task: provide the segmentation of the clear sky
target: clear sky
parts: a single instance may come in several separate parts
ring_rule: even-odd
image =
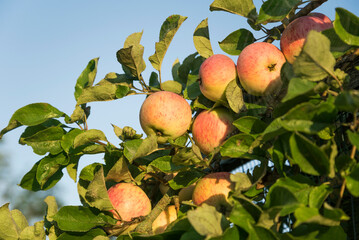
[[[43,0],[26,1],[14,0],[0,0],[0,129],[4,128],[15,111],[26,104],[38,102],[47,102],[70,115],[74,109],[75,101],[73,96],[76,80],[89,61],[96,57],[100,57],[96,82],[100,81],[109,72],[122,73],[121,65],[117,62],[116,53],[122,47],[126,37],[132,33],[144,30],[141,43],[145,48],[144,57],[147,67],[143,75],[147,80],[153,69],[147,58],[154,53],[155,43],[158,39],[161,25],[166,18],[172,14],[178,14],[189,17],[182,25],[171,44],[162,66],[162,80],[171,80],[171,66],[177,58],[182,62],[185,57],[195,52],[192,38],[195,28],[203,19],[208,18],[209,30],[214,53],[223,53],[217,44],[229,34],[240,28],[250,29],[244,17],[222,12],[209,12],[209,6],[214,0],[183,0],[179,1],[169,0],[133,0],[129,1],[111,0],[104,1],[84,0],[47,1]],[[88,127],[102,130],[113,144],[119,143],[112,129],[111,122],[119,127],[130,126],[142,133],[138,118],[138,113],[144,96],[133,96],[111,102],[89,103],[92,109]],[[11,173],[18,183],[26,172],[42,157],[33,153],[31,147],[18,145],[18,139],[24,129],[23,127],[4,135],[0,150],[11,163]],[[80,204],[77,194],[77,187],[64,170],[64,177],[55,188],[66,204],[76,205]],[[316,10],[325,14],[334,20],[336,7],[344,7],[359,17],[359,8],[357,0],[329,0],[325,4]],[[95,161],[102,162],[102,154],[80,159],[80,168]],[[256,38],[263,35],[255,33]],[[256,7],[260,1],[255,0]]]

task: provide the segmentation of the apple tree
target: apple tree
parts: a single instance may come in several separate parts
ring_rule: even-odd
[[[267,0],[257,9],[251,0],[213,0],[209,11],[224,11],[247,19],[249,29],[241,28],[229,34],[219,45],[223,53],[213,53],[207,18],[199,23],[192,36],[196,52],[172,65],[172,80],[162,81],[162,63],[167,50],[178,29],[187,17],[176,15],[169,16],[162,24],[154,52],[147,61],[143,58],[144,48],[141,44],[142,31],[131,34],[116,54],[123,73],[110,72],[100,80],[95,80],[99,58],[91,59],[76,81],[74,95],[76,104],[73,112],[68,114],[47,103],[32,103],[17,110],[0,133],[0,137],[17,127],[25,127],[18,143],[30,146],[40,158],[20,181],[19,186],[30,191],[45,191],[52,188],[62,177],[65,171],[75,181],[82,205],[58,207],[54,197],[49,196],[44,200],[48,207],[44,219],[30,227],[25,217],[18,209],[10,210],[9,203],[0,207],[0,239],[121,239],[271,239],[356,239],[358,229],[359,165],[358,161],[359,131],[359,83],[359,18],[344,8],[335,8],[335,19],[330,20],[314,10],[327,1]],[[129,126],[112,126],[119,142],[110,142],[103,131],[89,127],[86,120],[96,113],[90,113],[91,102],[116,100],[138,94],[148,95],[138,114],[145,136]],[[78,164],[82,157],[96,153],[103,162],[90,164],[79,170]],[[258,163],[251,171],[239,172],[237,168],[257,159]],[[150,66],[154,69],[149,76],[142,75],[143,71]],[[253,31],[262,31],[263,38],[255,39]],[[228,61],[228,56],[238,56],[238,62]],[[280,42],[280,49],[274,46],[275,41]]]

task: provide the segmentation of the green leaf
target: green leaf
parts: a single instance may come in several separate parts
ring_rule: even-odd
[[[250,149],[252,149],[258,146],[262,143],[268,142],[270,140],[286,132],[286,130],[282,127],[280,118],[277,118],[273,120],[262,133],[252,144]]]
[[[309,139],[298,133],[293,133],[289,140],[291,155],[291,159],[294,164],[298,164],[302,171],[306,173],[318,176],[328,175],[331,171],[330,167],[331,167],[329,160],[324,151],[311,141]]]
[[[21,211],[17,209],[14,209],[10,211],[12,218],[16,225],[20,233],[27,227],[29,226],[28,222],[26,218]]]
[[[315,134],[327,127],[335,121],[337,117],[337,110],[334,104],[327,102],[323,102],[317,105],[315,105],[309,102],[305,102],[298,105],[293,108],[287,113],[281,117],[280,123],[286,130],[291,131],[298,131],[310,134]]]
[[[132,161],[136,159],[144,156],[147,155],[157,149],[158,147],[156,136],[152,135],[151,135],[144,139],[137,139],[125,142],[123,145],[124,147],[124,154],[127,159],[131,164],[133,162]]]
[[[172,156],[172,162],[177,165],[187,165],[187,166],[195,164],[200,164],[203,160],[202,158],[198,156],[199,155],[195,153],[192,147],[183,147],[185,148],[181,148],[176,154]]]
[[[199,80],[199,76],[197,75],[188,74],[188,78],[187,80],[186,87],[183,92],[184,98],[192,100],[197,98],[197,97],[201,95],[201,93],[198,78]]]
[[[322,34],[313,30],[309,32],[302,50],[300,54],[296,59],[293,64],[294,72],[297,76],[302,77],[311,81],[317,81],[321,80],[329,75],[334,76],[334,66],[336,62],[333,56],[330,51],[330,43],[329,39]]]
[[[357,90],[349,90],[342,92],[336,97],[335,104],[338,109],[338,110],[353,113],[359,109],[359,91]]]
[[[172,179],[168,182],[170,187],[175,190],[180,190],[178,189],[184,188],[191,185],[196,182],[199,178],[203,176],[203,174],[202,174],[197,171],[193,170],[188,170],[190,171],[184,171],[180,172]]]
[[[58,206],[56,200],[54,196],[47,196],[44,200],[44,201],[47,205],[46,213],[45,218],[48,221],[53,221],[53,216],[57,213],[58,209]]]
[[[11,212],[9,208],[9,203],[7,203],[0,207],[0,220],[1,218],[0,225],[0,237],[1,239],[12,240],[16,240],[18,239],[20,234],[20,230],[18,226],[16,224],[12,216]]]
[[[234,174],[231,174],[230,178],[233,183],[235,183],[235,189],[234,187],[235,192],[239,192],[248,190],[252,185],[252,184],[251,180],[247,174],[240,172],[238,172]]]
[[[107,139],[104,133],[100,130],[95,129],[92,129],[84,131],[83,132],[79,134],[75,137],[73,145],[74,145],[74,148],[76,148],[80,146],[96,142],[97,141],[103,141],[107,142]]]
[[[47,103],[34,103],[25,106],[17,110],[12,116],[9,122],[7,127],[1,130],[0,135],[0,140],[4,134],[18,127],[23,125],[32,126],[38,125],[50,119],[55,118],[63,117],[65,114],[56,108],[51,105]]]
[[[225,93],[226,99],[230,108],[236,113],[239,113],[240,111],[245,109],[245,106],[243,96],[242,89],[238,86],[237,79],[235,79],[228,83],[228,84],[225,90]]]
[[[354,133],[349,130],[346,131],[346,132],[350,142],[358,149],[359,149],[359,133],[356,132]]]
[[[239,29],[231,33],[224,39],[220,42],[219,43],[220,48],[225,52],[228,54],[233,55],[239,55],[244,48],[255,41],[255,39],[252,33],[246,29]]]
[[[36,180],[40,185],[42,189],[54,175],[61,175],[62,177],[62,173],[60,174],[62,168],[68,164],[69,160],[67,156],[62,152],[62,153],[55,155],[51,155],[51,154],[41,159],[36,171]]]
[[[179,94],[181,94],[182,90],[182,84],[176,81],[170,80],[168,81],[162,82],[161,86],[162,90],[167,91],[173,92]]]
[[[106,233],[101,229],[97,228],[93,229],[92,229],[89,231],[84,233],[70,232],[65,232],[60,235],[57,239],[58,240],[90,240],[88,239],[97,240],[110,240],[108,239],[110,238],[106,237]]]
[[[334,28],[335,31],[338,35],[346,44],[350,45],[359,46],[359,18],[349,11],[342,8],[336,8],[336,14],[335,19],[333,24]]]
[[[265,24],[269,22],[275,22],[283,20],[290,12],[296,6],[302,2],[299,0],[268,0],[263,3],[260,9],[258,17],[256,23],[259,24]]]
[[[82,232],[86,232],[93,228],[97,226],[103,226],[109,223],[115,224],[116,220],[113,219],[113,218],[91,208],[80,206],[63,206],[54,216],[54,220],[56,221],[59,228],[64,231]]]
[[[302,207],[295,210],[294,215],[296,217],[296,221],[294,225],[294,227],[296,227],[304,223],[314,223],[327,226],[339,226],[342,215],[338,220],[335,216],[333,217],[328,217],[322,216],[317,208]]]
[[[210,41],[208,25],[208,18],[202,20],[200,24],[197,26],[193,35],[193,39],[194,45],[197,51],[202,57],[207,58],[213,55],[213,52],[212,47]]]
[[[253,156],[249,153],[250,147],[254,140],[255,139],[251,136],[247,134],[238,134],[233,136],[226,140],[226,142],[221,146],[220,151],[221,155],[223,156],[235,158],[252,158]]]
[[[188,219],[193,227],[200,235],[208,237],[214,237],[222,235],[223,231],[221,225],[221,223],[223,216],[221,213],[217,212],[215,207],[207,205],[208,204],[203,204],[202,206],[195,209],[196,210],[191,210],[187,212]]]
[[[33,149],[34,153],[41,155],[43,155],[49,152],[50,153],[54,155],[59,153],[62,151],[61,142],[65,132],[63,128],[58,126],[52,126],[54,127],[45,128],[44,130],[38,131],[30,135],[28,134],[22,134],[20,138],[19,143],[25,145],[25,144],[31,146]],[[33,127],[28,127],[31,128]]]
[[[140,43],[140,41],[142,37],[143,32],[137,32],[139,33],[134,33],[127,37],[127,38],[124,44],[124,47],[117,51],[117,59],[121,64],[125,71],[126,72],[130,72],[132,76],[136,78],[136,79],[140,79],[141,73],[145,70],[146,66],[145,62],[143,58],[144,48]]]
[[[238,130],[244,133],[252,135],[257,135],[261,133],[265,130],[268,125],[267,124],[256,117],[252,116],[244,116],[234,121],[233,124]]]
[[[184,17],[179,15],[170,15],[164,22],[161,27],[159,39],[159,42],[156,42],[155,47],[155,52],[151,57],[150,55],[149,60],[154,68],[160,72],[161,68],[162,62],[169,46],[175,34],[181,25],[186,19],[188,17]]]
[[[273,208],[275,207],[279,209],[279,216],[284,216],[294,212],[294,210],[300,206],[300,202],[297,199],[294,193],[288,188],[284,186],[276,185],[271,187],[266,198],[266,203],[265,201],[264,209],[268,209]]]
[[[64,135],[63,135],[61,143],[61,146],[66,153],[69,153],[70,149],[73,147],[74,140],[76,137],[78,135],[82,133],[82,130],[75,128],[76,129],[72,129]]]
[[[99,58],[95,58],[91,60],[90,60],[86,67],[81,74],[77,80],[75,87],[75,91],[74,94],[76,101],[81,94],[83,90],[84,89],[93,85],[97,72],[97,67]]]
[[[44,221],[39,221],[34,224],[34,226],[29,226],[27,227],[22,231],[19,239],[22,240],[45,240],[46,238],[46,234],[44,228]]]
[[[316,85],[316,83],[303,78],[291,78],[289,82],[287,93],[283,99],[282,98],[282,102],[288,101],[302,95],[307,93],[313,89]]]
[[[106,165],[104,166],[106,181],[110,181],[111,180],[115,182],[127,181],[132,180],[132,177],[130,171],[129,171],[127,163],[124,157],[122,152],[118,151],[113,151],[111,152],[106,152],[105,155],[105,159]]]
[[[322,184],[322,185],[312,188],[314,189],[310,192],[309,199],[309,207],[313,208],[317,208],[320,209],[326,199],[333,190],[330,186],[326,184]]]
[[[330,50],[335,58],[337,58],[341,56],[347,51],[351,48],[351,46],[347,44],[339,37],[334,28],[330,28],[323,31],[322,30],[322,34],[326,36],[330,41],[331,45],[330,46]]]
[[[356,164],[354,168],[352,170],[349,175],[345,177],[346,181],[346,186],[349,192],[355,197],[359,197],[359,164]]]
[[[214,0],[210,6],[210,11],[224,11],[246,17],[248,18],[255,19],[257,16],[255,5],[253,4],[253,0],[232,1],[222,0]]]
[[[165,173],[171,173],[177,171],[178,171],[184,168],[184,166],[179,166],[173,163],[171,159],[173,157],[169,156],[164,156],[156,159],[149,164],[148,167],[150,167],[157,170],[157,169]]]

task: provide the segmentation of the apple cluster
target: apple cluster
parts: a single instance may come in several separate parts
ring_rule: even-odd
[[[255,42],[245,47],[238,57],[236,65],[231,58],[222,54],[216,54],[209,57],[201,64],[199,71],[199,85],[201,93],[211,101],[219,103],[209,110],[202,110],[194,117],[189,103],[181,95],[167,91],[160,91],[150,94],[143,103],[139,115],[141,127],[147,135],[156,135],[158,144],[166,144],[169,140],[173,140],[191,131],[195,143],[203,155],[208,155],[217,150],[234,130],[233,124],[234,119],[231,110],[219,104],[226,100],[225,92],[228,84],[233,80],[237,81],[248,94],[256,96],[264,96],[273,94],[282,87],[281,74],[281,68],[286,61],[292,64],[300,53],[305,41],[306,37],[311,30],[322,31],[332,27],[331,20],[325,15],[318,13],[312,13],[307,16],[300,17],[290,23],[283,32],[280,42],[280,49],[271,43],[263,42]],[[214,206],[217,210],[222,212],[230,207],[227,198],[229,193],[233,188],[233,183],[230,178],[231,174],[227,172],[209,173],[195,184],[182,189],[178,193],[180,202],[190,200],[197,206],[204,204]],[[131,183],[119,183],[108,190],[108,194],[114,208],[112,212],[114,217],[120,221],[130,221],[134,218],[148,215],[151,211],[151,202],[144,191],[139,187]],[[162,233],[169,224],[177,219],[177,211],[175,205],[169,205],[158,217],[153,223],[152,227],[153,233]]]

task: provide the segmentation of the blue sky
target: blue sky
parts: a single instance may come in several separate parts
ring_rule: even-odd
[[[230,33],[240,28],[250,29],[244,17],[222,12],[209,12],[209,6],[213,0],[183,0],[179,1],[141,0],[122,1],[116,0],[99,1],[79,0],[50,1],[42,0],[27,1],[13,0],[0,0],[0,80],[1,84],[0,99],[0,129],[4,128],[13,114],[17,109],[30,103],[46,102],[71,115],[75,105],[73,94],[76,80],[89,61],[96,57],[100,57],[96,82],[101,80],[108,72],[122,73],[122,69],[116,58],[116,51],[122,47],[126,37],[132,33],[143,31],[142,44],[145,48],[144,57],[147,67],[143,75],[146,80],[153,69],[147,58],[154,53],[154,47],[159,35],[159,30],[163,21],[172,14],[178,14],[189,17],[182,25],[171,44],[162,66],[162,80],[171,80],[171,66],[177,58],[182,62],[185,57],[195,52],[192,38],[195,28],[203,19],[208,18],[211,42],[215,53],[223,53],[217,44]],[[111,102],[91,103],[92,111],[88,124],[90,128],[102,130],[113,144],[119,143],[111,127],[111,122],[119,127],[130,126],[142,133],[138,118],[138,113],[144,96],[132,96]],[[32,165],[42,157],[33,153],[31,147],[18,145],[18,140],[24,128],[20,128],[5,135],[0,150],[11,163],[11,175],[19,182],[24,174],[31,169]],[[65,204],[80,205],[75,184],[64,171],[64,177],[55,188],[63,198]],[[359,8],[356,0],[348,0],[342,1],[330,0],[316,10],[334,19],[336,7],[343,7],[359,16]],[[102,155],[96,155],[81,159],[80,168],[95,161],[102,162]],[[254,1],[257,7],[260,1]],[[256,37],[262,36],[256,33]]]

